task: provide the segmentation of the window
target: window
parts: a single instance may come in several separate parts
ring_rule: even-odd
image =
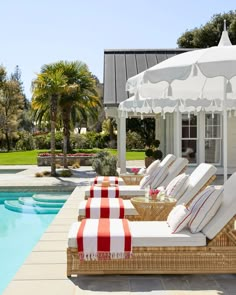
[[[197,128],[197,116],[193,114],[187,115],[189,114],[182,114],[182,135],[181,142],[182,152],[182,156],[188,158],[190,164],[191,163],[197,163],[197,156],[196,158],[197,152],[197,142],[198,138],[197,133],[198,135]]]
[[[214,114],[214,116],[211,115],[213,114],[206,114],[205,117],[205,161],[206,163],[219,164],[221,163],[221,151],[222,141],[221,122],[221,118],[220,114]]]

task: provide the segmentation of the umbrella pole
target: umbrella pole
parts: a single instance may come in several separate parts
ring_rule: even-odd
[[[227,143],[228,139],[227,132],[227,110],[226,101],[227,97],[226,90],[226,80],[224,77],[224,87],[223,110],[223,155],[224,173],[224,183],[226,182],[227,178]]]

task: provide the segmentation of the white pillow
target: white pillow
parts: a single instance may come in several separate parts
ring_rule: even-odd
[[[187,227],[189,221],[191,217],[191,211],[183,205],[177,205],[177,206],[173,208],[169,215],[167,219],[167,222],[171,229],[172,233],[176,233],[179,232],[186,227]]]
[[[170,182],[166,188],[165,192],[168,197],[172,197],[178,200],[184,193],[186,190],[188,186],[189,175],[188,175],[184,173],[177,176]]]
[[[166,177],[168,173],[168,167],[163,166],[159,166],[150,177],[151,179],[150,186],[153,190],[154,189],[161,185],[161,184]]]
[[[204,226],[211,220],[218,210],[222,202],[223,196],[223,187],[217,187],[211,186],[206,189],[195,198],[190,206],[191,214],[191,218],[188,225],[190,229],[191,232],[194,233],[201,231]]]
[[[145,175],[141,180],[139,184],[140,188],[141,189],[145,189],[149,184],[150,186],[151,180],[151,179],[150,175]]]
[[[150,164],[146,170],[146,174],[151,176],[155,171],[158,167],[160,163],[160,160],[156,160]]]

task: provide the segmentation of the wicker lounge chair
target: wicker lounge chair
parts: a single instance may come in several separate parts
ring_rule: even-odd
[[[123,259],[100,261],[80,261],[78,258],[78,252],[76,244],[76,234],[70,231],[68,240],[67,257],[67,276],[82,274],[92,275],[93,274],[180,274],[213,273],[236,273],[236,231],[234,228],[236,209],[236,172],[228,180],[224,185],[224,193],[223,202],[215,215],[205,227],[198,233],[192,234],[187,229],[175,234],[171,234],[166,222],[162,221],[138,222],[130,222],[133,244],[132,257],[128,259]],[[73,225],[79,226],[79,222]]]
[[[207,186],[211,184],[214,179],[215,179],[216,167],[210,164],[202,163],[193,171],[189,177],[189,181],[188,188],[182,196],[178,201],[178,203],[187,203],[191,201],[193,197],[197,194]],[[140,220],[140,217],[132,204],[130,200],[124,200],[125,217],[130,220]],[[126,191],[124,191],[125,186],[120,188],[122,192],[131,196],[137,195],[141,196],[141,192],[143,195],[145,191],[140,189],[135,192],[130,186],[126,187]],[[80,203],[79,205],[78,220],[84,219],[85,215],[86,200]],[[156,216],[156,220],[165,220],[171,209],[171,207],[164,212],[159,216]],[[153,218],[152,218],[148,220],[153,220]],[[174,166],[175,164],[171,165]]]
[[[187,166],[188,162],[188,160],[184,158],[178,158],[171,164],[173,165],[169,166],[169,161],[167,161],[163,160],[160,164],[160,168],[161,166],[162,168],[163,173],[164,171],[163,178],[161,173],[159,173],[160,177],[160,180],[158,186],[165,186],[174,178],[185,170]],[[134,196],[144,196],[145,194],[145,189],[141,189],[139,185],[123,185],[119,186],[119,193],[121,198],[125,199],[129,199]],[[87,199],[90,195],[90,187],[88,187],[85,191],[85,199]]]

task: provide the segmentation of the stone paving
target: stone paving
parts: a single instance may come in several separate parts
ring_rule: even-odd
[[[72,222],[76,221],[78,212],[78,204],[83,198],[83,191],[93,173],[90,167],[81,167],[79,177],[73,177],[70,181],[62,179],[50,180],[46,177],[35,180],[34,174],[38,167],[31,167],[28,172],[22,173],[19,182],[14,175],[0,175],[0,185],[4,188],[20,184],[24,186],[31,184],[36,185],[59,185],[62,187],[76,185],[75,189],[65,204],[41,238],[4,292],[3,295],[46,295],[50,294],[61,295],[69,295],[106,294],[110,293],[122,295],[133,294],[137,295],[142,294],[165,295],[186,295],[184,294],[197,295],[205,294],[214,295],[236,295],[236,275],[174,275],[121,275],[99,276],[83,276],[68,278],[66,276],[66,254],[67,236],[68,230]],[[221,182],[223,178],[218,178],[217,183]]]

